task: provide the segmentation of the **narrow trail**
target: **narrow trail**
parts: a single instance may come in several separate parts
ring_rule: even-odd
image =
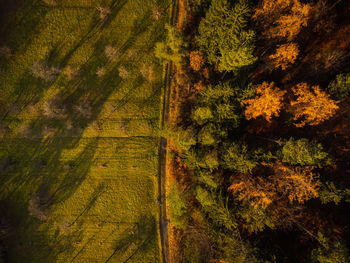
[[[159,222],[160,236],[161,240],[162,260],[163,263],[169,263],[170,261],[169,245],[168,234],[168,220],[166,208],[166,170],[167,148],[167,139],[162,137],[160,138],[159,153],[159,180],[158,184],[159,190],[159,216],[160,214]],[[171,76],[173,75],[174,67],[173,63],[171,62],[165,66],[164,88],[163,92],[162,113],[160,126],[162,130],[169,119],[169,106],[171,91]],[[170,25],[172,26],[176,25],[177,20],[178,16],[178,0],[172,0],[172,10],[170,18]]]

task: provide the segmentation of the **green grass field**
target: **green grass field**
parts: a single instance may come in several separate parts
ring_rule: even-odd
[[[0,198],[1,216],[9,221],[11,229],[5,245],[5,256],[8,262],[30,263],[73,262],[161,262],[161,253],[159,233],[158,178],[158,156],[159,138],[157,134],[160,120],[163,83],[162,78],[163,70],[155,58],[153,52],[154,44],[162,39],[164,32],[164,25],[168,20],[168,0],[159,1],[153,0],[57,0],[55,5],[49,6],[42,1],[26,0],[9,16],[8,25],[3,26],[7,34],[0,39],[0,47],[10,47],[11,54],[0,59],[0,126]],[[45,64],[46,69],[58,68],[50,78],[45,80],[33,73],[33,66],[40,61]],[[109,13],[104,21],[99,15],[98,6],[108,7]],[[106,52],[107,46],[112,47],[112,51]]]

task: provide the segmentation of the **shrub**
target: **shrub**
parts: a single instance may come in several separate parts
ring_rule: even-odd
[[[99,77],[97,78],[102,78],[106,73],[106,71],[104,67],[99,67],[96,72],[96,75]]]
[[[79,117],[85,119],[90,119],[92,115],[93,107],[92,109],[91,101],[86,98],[81,98],[76,105],[74,105],[73,109],[74,109],[78,116]]]
[[[114,47],[110,45],[108,45],[106,46],[104,51],[105,55],[109,61],[114,61],[118,55],[118,50]]]
[[[155,52],[155,56],[160,60],[163,62],[169,62],[171,61],[178,65],[182,63],[183,58],[185,57],[185,53],[184,51],[187,46],[187,45],[180,34],[175,27],[171,27],[170,25],[166,25],[165,27],[167,31],[167,34],[166,39],[164,42],[160,42],[156,43]]]
[[[55,119],[63,119],[66,115],[67,111],[66,107],[63,103],[63,99],[60,93],[56,93],[53,97],[45,101],[42,108],[43,114],[46,118]]]
[[[122,65],[118,67],[118,73],[119,77],[120,77],[124,80],[126,80],[129,76],[130,75],[126,68]]]
[[[74,66],[67,66],[64,71],[64,72],[69,80],[74,80],[78,78],[81,72],[80,71],[78,67]]]
[[[151,64],[147,64],[145,63],[141,66],[140,71],[141,75],[148,81],[150,82],[154,82],[156,79],[156,72],[153,65]]]
[[[107,7],[98,6],[97,8],[96,6],[97,11],[99,12],[99,16],[101,20],[105,20],[109,17],[108,16],[111,12],[109,8]]]
[[[47,65],[47,63],[43,61],[37,61],[31,68],[31,72],[33,76],[44,80],[48,82],[53,80],[55,78],[60,74],[60,69],[59,69],[56,67]]]
[[[174,184],[173,184],[170,189],[169,193],[167,197],[167,200],[169,207],[170,216],[171,222],[174,226],[178,228],[183,229],[186,227],[186,223],[185,214],[186,214],[188,205],[184,196],[184,195],[178,187]]]

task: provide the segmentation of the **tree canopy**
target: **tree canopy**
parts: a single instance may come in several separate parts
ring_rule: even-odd
[[[196,43],[207,57],[210,64],[214,64],[218,62],[220,71],[233,71],[245,66],[251,65],[256,59],[253,54],[254,48],[254,31],[246,28],[251,10],[247,0],[239,0],[232,8],[227,0],[211,1],[211,5],[204,19],[202,19],[198,29],[198,34],[196,38]]]

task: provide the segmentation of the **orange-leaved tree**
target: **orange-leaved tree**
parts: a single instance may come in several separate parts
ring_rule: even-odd
[[[250,204],[256,208],[260,207],[265,209],[273,203],[278,207],[280,206],[284,206],[288,203],[293,204],[297,203],[301,204],[312,198],[317,197],[320,184],[315,175],[312,171],[314,167],[292,167],[278,162],[276,163],[264,164],[272,173],[267,177],[253,176],[249,174],[242,175],[234,180],[228,189],[231,192],[241,201]]]
[[[238,200],[251,204],[253,207],[257,208],[259,207],[266,208],[272,203],[275,198],[275,191],[267,191],[273,187],[270,182],[267,181],[261,177],[253,177],[249,174],[245,174],[237,178],[233,182],[229,187],[228,190],[237,196]]]
[[[263,24],[264,30],[263,34],[270,38],[283,37],[290,41],[295,38],[303,27],[307,26],[308,21],[310,17],[311,5],[309,4],[303,4],[298,0],[263,0],[261,7],[257,8],[253,17],[257,20]]]
[[[307,125],[317,125],[330,118],[334,115],[339,107],[337,105],[337,101],[332,100],[329,94],[321,90],[319,86],[314,86],[310,87],[307,83],[299,83],[296,87],[292,89],[294,93],[297,97],[296,100],[291,102],[292,110],[294,116],[294,120],[299,121],[294,126],[301,127]]]
[[[254,118],[261,117],[265,118],[269,122],[273,116],[279,116],[279,113],[283,105],[283,98],[286,91],[282,91],[276,87],[275,88],[274,82],[269,83],[264,81],[263,83],[255,87],[257,95],[255,98],[249,99],[242,101],[242,105],[246,105],[245,116],[248,120]]]
[[[272,163],[267,165],[273,170],[273,176],[270,177],[271,183],[276,187],[276,191],[280,196],[282,198],[287,198],[290,203],[303,203],[310,199],[318,196],[319,181],[316,180],[316,176],[312,171],[314,167],[291,167],[278,162],[276,163]]]
[[[190,64],[191,68],[195,71],[199,71],[204,64],[205,61],[204,60],[203,55],[201,51],[192,51],[190,54]]]
[[[277,48],[275,53],[269,56],[276,68],[281,67],[282,70],[284,70],[289,66],[294,63],[299,53],[299,49],[297,44],[295,43],[287,43],[289,44],[284,44],[280,46]]]

